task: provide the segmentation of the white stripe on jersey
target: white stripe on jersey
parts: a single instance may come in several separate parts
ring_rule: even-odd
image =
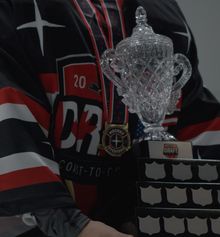
[[[59,175],[59,168],[58,163],[33,152],[21,152],[23,153],[18,153],[0,158],[0,175],[24,169],[40,167],[47,167],[54,173]]]
[[[36,122],[36,120],[33,115],[30,111],[26,105],[18,104],[7,103],[5,104],[0,105],[0,121],[3,121],[7,119],[11,119],[12,118],[21,120],[29,122]]]
[[[220,131],[208,131],[204,132],[198,135],[198,136],[191,139],[192,145],[201,146],[216,145],[220,145]]]
[[[8,119],[17,119],[23,121],[29,122],[33,122],[38,123],[36,119],[26,105],[21,104],[17,104],[8,103],[0,105],[0,122],[5,120]],[[45,128],[40,125],[40,127],[45,135],[46,136],[48,136],[48,132],[46,128]]]

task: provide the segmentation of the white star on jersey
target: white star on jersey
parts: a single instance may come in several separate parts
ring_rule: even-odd
[[[173,32],[176,34],[182,35],[186,37],[188,39],[187,52],[186,53],[190,52],[189,51],[191,40],[191,36],[190,31],[186,23],[183,21],[184,24],[186,29],[186,32]]]
[[[32,0],[34,1],[35,13],[35,21],[29,22],[17,27],[17,31],[18,30],[29,28],[36,28],[40,42],[41,51],[43,56],[44,56],[44,38],[43,33],[44,27],[64,27],[66,26],[50,23],[47,21],[42,19],[38,6],[36,0]]]

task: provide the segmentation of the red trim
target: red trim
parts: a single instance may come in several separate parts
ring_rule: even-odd
[[[110,19],[108,10],[105,4],[105,0],[100,0],[100,1],[103,11],[104,12],[107,25],[109,34],[109,44],[110,48],[112,48],[114,47],[113,38],[114,34]],[[110,109],[110,114],[108,120],[109,123],[112,123],[114,110],[114,95],[115,87],[112,82],[110,86],[110,101],[109,105]],[[122,1],[119,3],[115,0],[116,4],[119,14],[122,33],[123,38],[127,37],[126,36],[126,33],[123,14],[122,9],[122,7],[123,1]],[[128,109],[129,108],[125,107],[125,115],[124,124],[127,124],[128,120]]]
[[[48,93],[55,93],[59,91],[59,86],[58,75],[55,73],[42,73],[40,74],[39,75],[39,79],[41,82],[42,86],[43,86],[45,91]]]
[[[3,191],[18,188],[32,185],[37,184],[47,183],[54,182],[61,182],[59,178],[48,169],[48,167],[35,167],[37,168],[32,168],[20,170],[1,175],[0,176],[0,191]]]
[[[78,184],[74,183],[73,186],[74,186],[75,198],[77,205],[77,206],[84,214],[88,215],[92,210],[97,203],[97,187],[96,185],[92,185]]]
[[[110,21],[107,9],[103,0],[100,0],[101,6],[103,10],[105,17],[106,22],[108,30],[108,48],[112,48],[114,47],[113,42],[113,35],[111,21]],[[108,123],[111,123],[113,118],[113,114],[114,108],[113,109],[114,101],[114,86],[112,82],[110,85],[110,91],[109,108],[109,112]]]
[[[41,125],[43,127],[47,130],[49,129],[49,125],[50,115],[44,108],[35,101],[21,92],[13,88],[7,87],[0,90],[0,105],[8,103],[18,104],[25,105],[29,108],[30,111],[36,119]]]
[[[192,125],[186,127],[180,130],[177,134],[177,138],[180,140],[188,140],[193,138],[204,132],[211,131],[216,131],[220,130],[220,118],[216,118],[213,120],[207,121],[205,122]]]

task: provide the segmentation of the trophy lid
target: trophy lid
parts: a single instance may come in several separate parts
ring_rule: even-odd
[[[136,25],[133,29],[132,35],[126,38],[117,44],[116,49],[116,54],[122,56],[128,60],[132,58],[137,58],[146,59],[153,58],[162,59],[167,57],[171,57],[173,54],[173,43],[171,39],[163,35],[157,34],[153,31],[152,27],[147,23],[147,15],[145,9],[140,6],[136,10]]]

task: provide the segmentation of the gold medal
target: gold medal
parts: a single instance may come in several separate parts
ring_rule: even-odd
[[[122,155],[129,150],[131,146],[131,142],[130,135],[128,131],[128,125],[126,124],[107,124],[106,122],[105,127],[105,129],[103,133],[102,140],[102,148],[110,155],[116,157],[118,157]]]

